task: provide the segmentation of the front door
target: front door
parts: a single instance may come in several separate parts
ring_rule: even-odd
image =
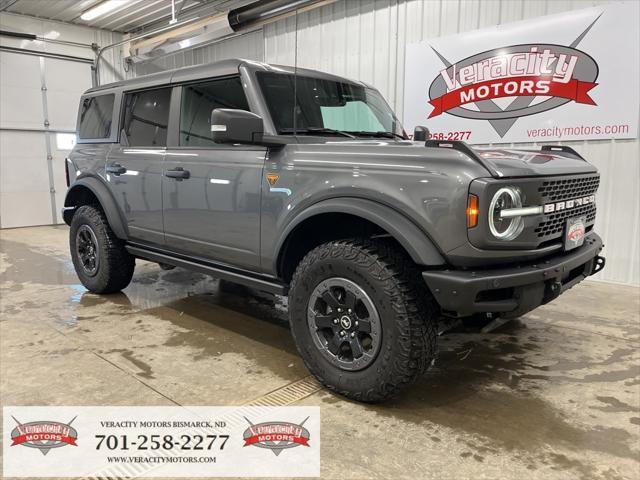
[[[120,135],[120,145],[113,147],[107,158],[106,171],[107,180],[121,209],[126,218],[130,239],[160,245],[164,243],[162,208],[162,174],[166,143],[171,92],[171,87],[135,92],[125,94],[122,128]]]
[[[214,143],[211,139],[210,116],[213,109],[224,108],[249,109],[239,77],[227,77],[183,86],[175,91],[180,97],[180,115],[172,115],[179,127],[179,133],[167,148],[162,181],[165,241],[168,248],[194,256],[221,263],[227,263],[252,269],[259,268],[260,224],[260,189],[266,151],[264,147],[241,145],[223,145]]]

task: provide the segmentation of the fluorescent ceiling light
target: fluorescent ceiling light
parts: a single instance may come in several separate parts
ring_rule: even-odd
[[[125,4],[129,0],[107,0],[94,7],[83,13],[80,17],[82,20],[89,21],[101,16]]]

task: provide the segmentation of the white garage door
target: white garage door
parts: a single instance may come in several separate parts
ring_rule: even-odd
[[[66,186],[64,176],[64,159],[69,152],[68,146],[62,145],[58,148],[59,141],[68,140],[69,134],[74,132],[79,99],[82,92],[91,86],[91,72],[89,64],[72,61],[6,52],[0,52],[0,227],[4,228],[61,223],[60,207],[63,203]]]

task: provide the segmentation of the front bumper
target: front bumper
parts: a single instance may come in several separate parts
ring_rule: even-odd
[[[495,313],[504,316],[518,316],[552,300],[562,293],[592,274],[596,273],[604,267],[605,259],[598,255],[603,247],[601,238],[593,232],[587,235],[583,246],[571,252],[563,253],[534,263],[481,270],[430,270],[422,273],[424,279],[445,314],[458,317],[471,315],[475,313]]]

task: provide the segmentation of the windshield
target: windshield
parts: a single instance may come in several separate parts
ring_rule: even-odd
[[[294,75],[268,72],[258,72],[258,79],[270,113],[278,134],[290,134],[294,133],[303,134],[379,137],[404,137],[402,126],[389,106],[377,90],[350,83],[302,76],[297,76],[297,84],[295,88],[297,94],[296,117],[294,126]]]

